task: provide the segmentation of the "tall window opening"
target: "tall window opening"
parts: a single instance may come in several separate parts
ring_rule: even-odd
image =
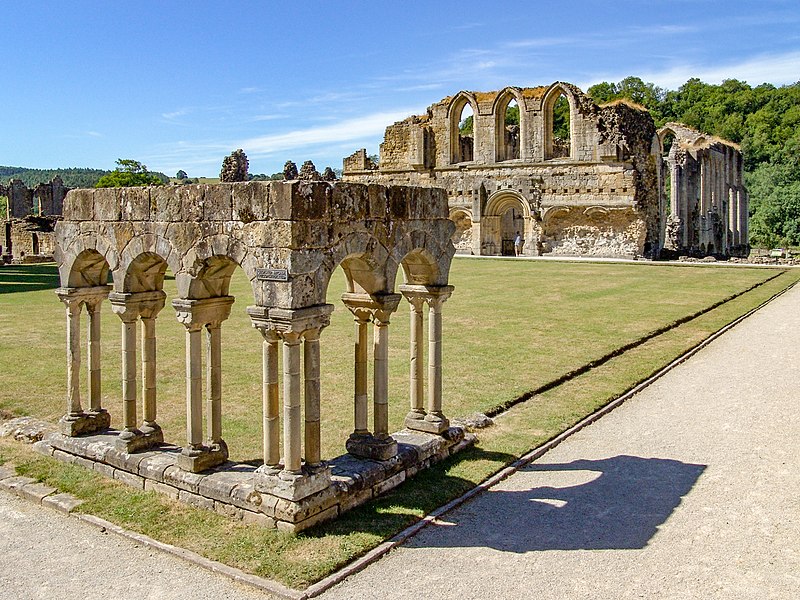
[[[506,105],[504,110],[500,107],[497,124],[497,161],[517,159],[520,158],[520,109],[516,100],[512,98]]]
[[[549,158],[568,158],[571,154],[570,104],[566,96],[563,91],[552,105],[551,124],[551,130],[552,150]]]
[[[662,170],[663,190],[664,198],[663,200],[665,217],[667,217],[676,212],[676,207],[673,200],[672,189],[674,183],[672,180],[673,167],[675,160],[672,150],[675,140],[675,135],[671,132],[667,132],[662,139]]]
[[[474,160],[474,114],[471,105],[465,101],[458,118],[457,139],[454,150],[454,163],[466,162]]]

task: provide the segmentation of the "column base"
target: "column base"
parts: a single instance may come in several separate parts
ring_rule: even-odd
[[[436,415],[429,412],[423,419],[413,418],[411,413],[405,419],[405,426],[410,429],[439,435],[447,431],[450,427],[449,420],[443,415]]]
[[[397,443],[391,436],[381,439],[375,437],[369,434],[365,435],[351,434],[346,443],[346,448],[348,453],[356,457],[365,458],[376,460],[387,460],[397,455],[398,451]]]
[[[198,448],[183,448],[181,452],[176,459],[176,464],[181,470],[194,473],[198,473],[209,469],[224,463],[228,458],[228,451],[227,446],[223,440],[218,443],[211,446],[202,446]]]
[[[122,431],[114,442],[116,448],[129,454],[149,449],[163,442],[163,434],[159,426],[155,428],[150,427],[138,429]]]
[[[301,500],[322,491],[331,485],[331,466],[322,464],[311,468],[304,466],[299,474],[283,470],[279,470],[275,467],[263,465],[257,469],[254,475],[254,486],[256,491],[264,493],[294,502]]]
[[[62,434],[70,437],[74,437],[85,434],[93,433],[110,428],[110,414],[106,411],[102,411],[83,413],[75,415],[65,415],[59,421],[59,429]]]

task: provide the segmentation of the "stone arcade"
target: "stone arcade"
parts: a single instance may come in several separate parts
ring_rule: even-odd
[[[474,441],[459,428],[450,427],[442,408],[441,307],[452,291],[447,278],[454,249],[444,190],[344,183],[290,181],[168,187],[74,190],[66,196],[63,220],[56,226],[57,253],[62,287],[56,291],[67,310],[67,412],[60,422],[62,433],[48,439],[53,455],[82,463],[143,488],[161,491],[197,505],[295,531],[334,516],[396,485],[415,472]],[[263,466],[231,464],[221,425],[222,407],[221,330],[235,300],[228,292],[231,275],[239,265],[252,283],[254,303],[246,309],[263,347]],[[326,463],[320,457],[320,347],[333,305],[325,303],[329,278],[341,264],[349,287],[342,300],[356,320],[354,372],[354,430],[345,444],[349,453]],[[187,437],[182,449],[165,443],[157,418],[157,344],[154,321],[167,302],[162,286],[167,267],[175,274],[179,297],[171,302],[186,331],[186,385]],[[390,318],[405,296],[411,310],[410,408],[403,431],[390,435],[388,424],[388,358]],[[122,323],[122,431],[109,431],[109,410],[101,404],[100,313],[106,298]],[[88,316],[88,401],[85,409],[81,397],[80,367],[81,345],[80,315],[85,305]],[[372,427],[368,421],[369,406],[367,337],[370,322],[373,328]],[[426,311],[429,329],[426,403],[423,332]],[[405,282],[396,293],[393,282],[402,266]],[[278,372],[282,371],[282,411]],[[202,374],[204,345],[207,373]]]
[[[746,256],[748,251],[747,224],[748,199],[742,183],[742,154],[735,146],[674,123],[658,133],[648,110],[622,100],[599,106],[572,84],[557,81],[550,86],[533,88],[508,87],[496,92],[460,92],[429,107],[425,115],[410,117],[387,128],[380,150],[379,167],[371,163],[363,149],[344,159],[343,180],[357,182],[441,187],[447,190],[451,217],[457,226],[454,239],[458,252],[487,255],[514,255],[513,239],[518,231],[524,239],[523,255],[556,255],[658,258],[663,249],[693,255]],[[562,101],[569,115],[567,139],[557,138],[555,106]],[[675,154],[662,156],[665,130],[678,140]],[[516,104],[519,111],[519,126],[506,126],[507,111]],[[464,134],[459,127],[469,111],[473,119],[472,133]],[[671,180],[669,199],[665,181]]]

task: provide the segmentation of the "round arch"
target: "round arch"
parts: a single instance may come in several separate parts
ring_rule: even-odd
[[[524,196],[515,190],[503,189],[496,192],[489,197],[483,214],[481,218],[481,254],[515,256],[515,239],[518,234],[523,240],[523,254],[532,255],[536,253],[538,234],[534,215],[529,202]]]

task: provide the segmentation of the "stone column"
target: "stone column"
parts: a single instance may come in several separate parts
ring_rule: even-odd
[[[137,427],[137,387],[136,382],[137,374],[136,359],[137,337],[136,332],[138,312],[130,311],[120,316],[122,320],[121,334],[122,342],[122,370],[123,428],[119,437],[125,450],[132,451],[129,447],[135,438],[141,437],[142,433]]]
[[[364,311],[354,312],[356,327],[356,340],[354,348],[354,429],[353,436],[364,436],[370,434],[368,424],[368,365],[367,328],[369,321],[369,314]]]
[[[101,407],[100,388],[100,328],[99,313],[101,301],[109,295],[109,285],[80,288],[63,287],[56,290],[56,294],[66,307],[66,321],[67,387],[66,412],[59,422],[60,429],[65,435],[72,436],[99,431],[108,427],[110,423],[110,415]],[[89,315],[87,359],[88,364],[90,412],[84,412],[81,403],[80,364],[81,357],[80,312],[85,303]]]
[[[284,453],[284,470],[298,475],[301,471],[301,405],[300,344],[300,334],[295,332],[282,332],[281,336],[283,344],[283,381]]]
[[[149,448],[163,441],[163,434],[156,422],[156,356],[155,317],[164,306],[166,294],[160,290],[139,292],[114,292],[109,295],[113,311],[119,316],[122,322],[122,383],[123,405],[123,429],[116,442],[120,449],[130,453]],[[142,372],[142,403],[143,423],[141,427],[137,427],[137,322],[141,318],[142,339],[141,350]]]
[[[280,462],[280,421],[278,367],[278,345],[279,337],[271,330],[261,330],[264,337],[262,352],[263,350],[263,386],[262,393],[263,415],[264,464],[269,467],[278,467]]]
[[[425,414],[423,407],[424,386],[423,331],[423,313],[424,299],[420,297],[408,297],[410,310],[410,411],[406,418],[408,420],[419,420],[424,418]]]
[[[412,361],[411,386],[412,410],[406,418],[405,424],[408,428],[437,434],[441,434],[449,429],[449,422],[442,410],[442,305],[452,294],[453,286],[435,286],[403,285],[400,289],[412,305],[412,314],[416,312],[416,303],[420,308],[420,318],[412,317],[412,354],[416,354],[417,365],[414,369]],[[428,303],[428,365],[427,410],[422,410],[422,386],[420,382],[422,375],[422,317],[421,310],[423,301]],[[417,350],[413,349],[416,344]]]
[[[255,471],[255,489],[292,501],[296,501],[321,491],[330,485],[330,468],[321,461],[320,419],[320,332],[329,323],[333,305],[324,304],[298,309],[288,309],[253,306],[247,308],[254,327],[260,330],[264,338],[263,375],[264,425],[264,464]],[[283,463],[279,465],[278,436],[278,370],[277,351],[278,341],[282,341],[283,385]],[[303,344],[303,368],[301,373],[300,343]],[[303,431],[303,415],[306,419]],[[301,388],[304,399],[301,403]]]
[[[228,456],[228,449],[222,437],[221,426],[221,344],[220,330],[221,323],[229,317],[234,298],[229,295],[204,299],[177,299],[172,301],[178,319],[186,328],[187,444],[177,459],[177,466],[186,471],[201,472],[224,462]],[[202,362],[202,331],[207,328],[207,412],[206,417],[208,428],[204,442],[202,431],[203,385]]]
[[[222,436],[222,409],[221,405],[222,399],[221,372],[221,321],[216,321],[206,325],[207,333],[207,408],[206,412],[207,418],[207,429],[206,440],[213,447],[223,443]]]
[[[343,302],[356,317],[357,326],[355,403],[356,415],[356,429],[345,444],[348,452],[357,456],[379,460],[386,460],[397,454],[397,443],[388,433],[388,377],[389,317],[396,309],[401,296],[397,294],[375,294],[345,293],[342,297]],[[372,316],[373,328],[373,431],[370,435],[366,429],[366,403],[364,399],[366,395],[366,329],[367,315]]]
[[[316,329],[309,329],[303,333],[304,397],[305,425],[304,432],[304,441],[306,465],[313,470],[321,465],[321,431],[320,427],[321,411],[320,403],[321,399],[320,376],[320,331]]]
[[[86,304],[89,319],[88,328],[88,337],[89,335],[87,355],[89,382],[90,412],[96,415],[103,412],[101,394],[102,389],[101,378],[101,314],[100,312],[102,304],[101,299]]]

